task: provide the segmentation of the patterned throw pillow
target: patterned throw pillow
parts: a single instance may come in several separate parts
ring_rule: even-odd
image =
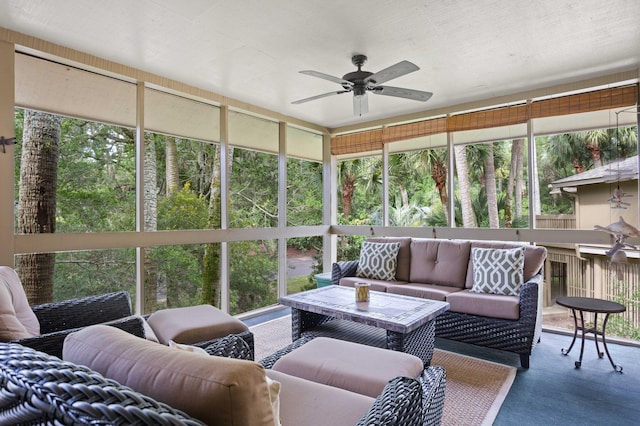
[[[358,266],[356,272],[357,277],[390,281],[395,281],[397,262],[397,257],[400,246],[400,243],[378,243],[365,241],[362,245],[360,255]]]
[[[473,284],[471,291],[479,293],[486,293],[518,296],[524,280],[523,276],[525,247],[511,249],[477,248],[472,248]]]

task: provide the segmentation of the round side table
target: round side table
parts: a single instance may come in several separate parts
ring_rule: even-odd
[[[557,304],[571,309],[574,320],[574,332],[573,339],[568,349],[561,349],[562,354],[567,355],[573,347],[577,337],[578,330],[581,330],[581,347],[579,360],[575,362],[575,367],[580,369],[584,350],[584,342],[585,334],[593,333],[596,348],[599,358],[603,358],[604,353],[600,351],[598,343],[598,335],[602,336],[602,343],[607,356],[611,364],[615,371],[622,373],[622,366],[615,364],[608,350],[606,342],[606,326],[610,314],[615,313],[623,313],[626,309],[624,305],[614,302],[602,299],[583,297],[560,297],[555,300]],[[589,328],[585,327],[584,312],[594,313],[594,326]],[[598,329],[598,314],[605,314],[601,332]],[[580,325],[578,325],[576,311],[579,311],[580,321]]]

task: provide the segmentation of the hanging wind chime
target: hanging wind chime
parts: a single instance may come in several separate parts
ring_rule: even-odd
[[[610,263],[615,266],[617,280],[624,280],[624,264],[628,263],[628,259],[624,248],[629,248],[637,251],[636,246],[625,241],[631,237],[640,238],[640,231],[636,228],[628,223],[620,216],[618,221],[606,226],[595,225],[594,229],[606,232],[611,235],[613,243],[611,248],[605,253],[610,259]],[[632,195],[624,192],[620,187],[620,182],[623,173],[631,174],[633,171],[624,171],[620,169],[621,160],[620,157],[620,139],[618,114],[626,110],[621,110],[616,112],[616,138],[615,142],[618,158],[616,162],[617,170],[611,177],[615,177],[616,186],[612,193],[611,197],[607,201],[611,204],[611,209],[618,210],[626,210],[631,204],[622,200],[625,198],[632,197]],[[633,175],[635,178],[635,171]]]

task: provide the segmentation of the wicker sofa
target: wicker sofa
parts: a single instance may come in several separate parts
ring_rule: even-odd
[[[341,424],[376,425],[440,425],[444,398],[445,372],[441,367],[430,367],[418,378],[398,377],[390,381],[378,397],[374,398],[272,371],[258,363],[246,360],[252,352],[244,340],[236,335],[230,335],[212,342],[206,349],[208,356],[178,350],[137,337],[112,327],[96,325],[69,335],[64,346],[64,360],[16,344],[0,343],[0,424],[23,424],[196,425],[205,424],[245,426],[276,425],[266,377],[273,375],[280,382],[279,414],[282,424],[313,425]],[[268,367],[280,357],[305,343],[303,338],[264,360],[264,365]]]
[[[357,276],[360,260],[336,262],[332,266],[332,285],[354,286],[358,282],[368,282],[372,291],[381,291],[445,301],[450,303],[450,310],[439,316],[436,321],[436,337],[444,338],[511,352],[519,354],[522,367],[528,368],[531,351],[539,339],[541,331],[541,295],[543,279],[543,267],[547,252],[544,247],[508,242],[465,240],[444,240],[405,237],[401,238],[371,238],[365,241],[372,243],[399,243],[395,267],[395,275],[390,280],[371,278],[365,276]],[[523,282],[516,295],[494,294],[474,291],[474,261],[472,255],[475,249],[505,250],[516,249],[524,247]]]

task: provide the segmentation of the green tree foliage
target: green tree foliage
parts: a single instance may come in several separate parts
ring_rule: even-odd
[[[278,214],[278,161],[275,155],[242,149],[235,148],[231,176],[231,209],[230,220],[232,228],[246,228],[273,227],[277,226]]]
[[[57,173],[58,179],[56,220],[57,232],[104,232],[133,231],[135,227],[135,137],[133,129],[62,117],[60,147]],[[156,160],[157,226],[159,230],[205,229],[209,226],[208,213],[215,149],[214,145],[186,139],[177,139],[180,190],[167,196],[165,170],[166,149],[164,135],[153,135]],[[53,300],[60,300],[118,290],[127,290],[134,297],[136,280],[135,249],[60,252],[56,256]],[[232,205],[231,222],[239,227],[275,226],[277,222],[277,156],[236,148],[233,158],[231,198]],[[157,267],[157,308],[191,305],[199,302],[203,285],[204,245],[175,245],[148,249],[150,259]],[[276,249],[266,242],[242,242],[233,246],[234,253],[231,257],[232,304],[244,311],[275,302],[277,268]],[[318,163],[292,162],[292,221],[313,224],[321,224],[321,167]],[[17,183],[20,172],[21,137],[24,126],[24,110],[16,110],[15,120],[18,143],[15,173]],[[306,182],[307,193],[301,189],[300,182]],[[309,246],[319,246],[318,242],[310,239]],[[307,188],[316,188],[315,193]]]
[[[159,229],[173,230],[196,229],[207,229],[207,202],[203,194],[198,194],[191,189],[190,182],[186,182],[183,187],[179,191],[164,197],[159,201],[158,208],[158,225]]]
[[[57,232],[118,232],[135,230],[135,135],[133,129],[69,118],[62,118],[59,152],[56,220]],[[156,161],[157,230],[206,229],[221,226],[210,220],[210,205],[216,184],[214,171],[219,147],[214,144],[172,137],[172,146],[165,136],[153,135]],[[389,167],[390,225],[395,226],[448,226],[448,202],[454,202],[456,227],[461,225],[460,193],[447,194],[447,169],[449,165],[446,148],[390,154]],[[571,211],[571,200],[549,193],[547,186],[550,182],[613,160],[637,154],[637,128],[628,128],[537,137],[538,175],[543,213],[566,213]],[[271,154],[235,147],[230,152],[230,227],[235,228],[275,227],[278,222],[278,157]],[[56,253],[54,300],[123,289],[135,294],[135,249]],[[176,245],[150,248],[150,255],[157,268],[158,308],[193,304],[201,300],[206,269],[219,280],[219,257],[205,263],[205,245]],[[277,276],[277,241],[243,241],[230,243],[231,305],[235,313],[275,303]],[[338,161],[338,223],[356,225],[378,225],[382,223],[382,156]],[[290,158],[287,162],[287,226],[322,225],[322,164]],[[480,226],[489,226],[484,147],[479,144],[468,147],[470,190],[473,212]],[[505,214],[512,214],[506,199],[511,160],[511,141],[496,141],[492,145],[500,227],[505,226]],[[290,239],[291,246],[316,253],[314,271],[321,271],[322,238],[318,237]],[[357,259],[364,237],[339,237],[338,260]],[[175,149],[178,172],[177,192],[167,191],[167,148]],[[20,175],[20,158],[25,111],[16,110],[15,121],[17,143],[16,182]],[[521,218],[512,217],[513,227],[527,226],[528,198],[524,194]],[[528,174],[524,171],[524,192],[528,190]]]
[[[230,243],[230,258],[234,259],[230,269],[230,312],[233,314],[245,312],[260,307],[268,306],[276,303],[277,269],[277,243],[272,241],[242,241]]]

